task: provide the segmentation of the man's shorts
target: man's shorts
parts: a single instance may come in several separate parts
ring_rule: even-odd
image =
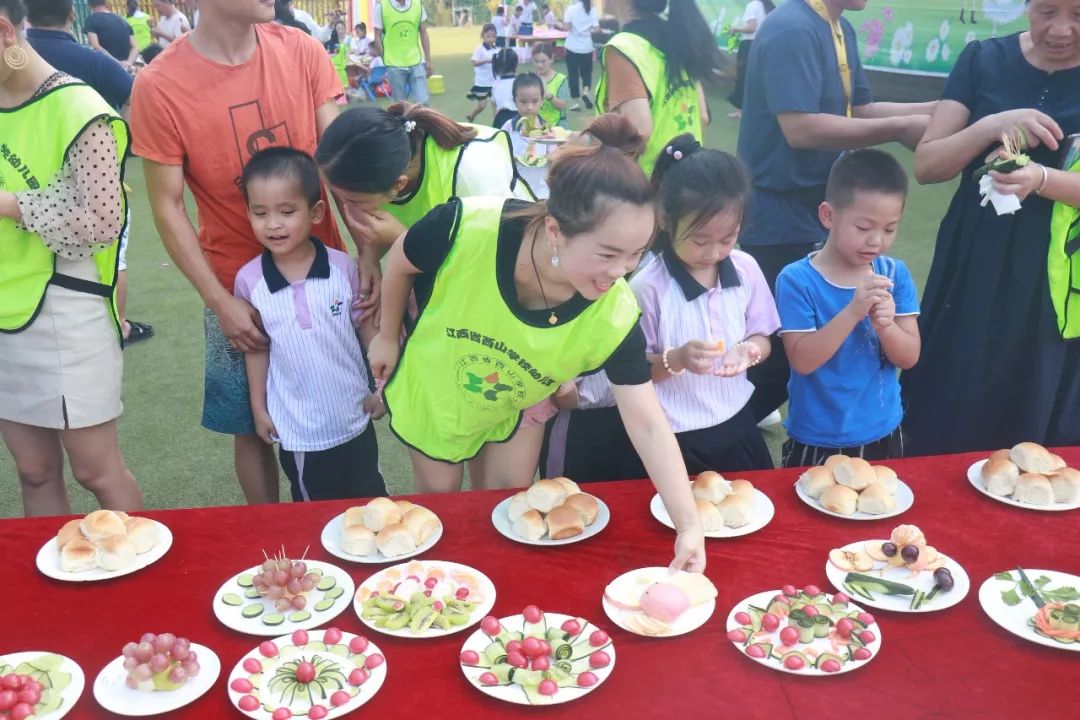
[[[244,354],[233,348],[221,329],[218,318],[210,309],[204,307],[205,365],[204,396],[202,426],[211,431],[231,435],[250,435],[255,433],[254,421],[250,405],[249,390],[244,361]]]

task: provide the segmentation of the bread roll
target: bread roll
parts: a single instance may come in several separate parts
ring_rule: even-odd
[[[347,508],[344,514],[343,527],[356,526],[364,526],[363,514],[364,508],[361,506]]]
[[[753,508],[752,503],[742,496],[738,495],[733,495],[728,497],[722,502],[717,507],[722,515],[724,525],[731,528],[736,528],[741,527],[747,524],[751,521],[753,514]]]
[[[851,457],[845,462],[837,465],[833,470],[835,479],[838,484],[858,491],[862,490],[877,479],[877,475],[868,462],[861,458]]]
[[[565,487],[561,483],[548,479],[542,479],[530,486],[526,492],[530,507],[542,513],[548,513],[554,508],[560,506],[565,501],[567,494]]]
[[[847,462],[849,458],[842,454],[835,454],[827,458],[823,464],[823,466],[835,471],[835,468]]]
[[[543,537],[546,531],[546,527],[543,516],[537,510],[529,510],[523,514],[513,523],[512,528],[513,532],[520,537],[530,541],[536,541]]]
[[[1018,444],[1011,449],[1009,458],[1023,473],[1036,473],[1041,474],[1050,472],[1056,469],[1054,456],[1039,444],[1030,442],[1023,442]]]
[[[384,527],[375,535],[375,544],[378,550],[386,557],[393,557],[407,554],[415,551],[417,546],[410,530],[404,523],[394,523]]]
[[[698,475],[692,484],[692,492],[694,497],[714,504],[722,502],[732,491],[731,485],[718,473],[711,471],[707,471]]]
[[[754,496],[754,488],[750,481],[743,479],[738,479],[730,481],[733,494],[740,496],[747,500],[752,500]]]
[[[402,515],[402,517],[410,510],[414,507],[416,507],[416,505],[410,501],[406,500],[394,500],[395,505],[397,506],[399,511]]]
[[[857,503],[857,510],[867,514],[882,514],[892,511],[896,505],[895,499],[892,493],[883,483],[876,481],[865,488],[859,495]]]
[[[375,541],[376,537],[374,533],[361,524],[344,526],[341,537],[341,549],[348,554],[358,556],[367,556],[374,555],[377,550]]]
[[[75,573],[95,569],[98,564],[98,551],[96,547],[80,535],[80,537],[71,540],[62,546],[60,552],[60,567],[62,571]]]
[[[821,505],[832,512],[844,515],[852,515],[856,511],[858,499],[858,493],[848,487],[839,484],[830,487],[823,491],[819,499]]]
[[[567,496],[569,496],[581,492],[581,491],[577,483],[565,477],[552,478],[553,481],[560,484],[566,492]]]
[[[704,532],[714,532],[722,530],[724,526],[723,516],[717,506],[703,499],[697,499],[695,500],[703,526]]]
[[[133,542],[137,554],[142,554],[151,550],[159,541],[159,531],[158,524],[149,518],[141,517],[132,517],[126,522],[127,535]]]
[[[832,470],[826,467],[819,466],[807,469],[799,478],[799,485],[806,494],[816,499],[828,488],[836,484]]]
[[[988,460],[983,466],[980,473],[980,478],[987,491],[995,495],[1006,497],[1011,496],[1015,489],[1020,475],[1019,468],[1010,460],[1000,457]]]
[[[1065,468],[1066,464],[1063,458],[1055,454],[1051,453],[1050,456],[1051,462],[1053,466],[1053,470],[1056,471]]]
[[[101,568],[108,571],[116,571],[128,568],[135,564],[137,554],[134,543],[125,535],[117,536],[113,535],[98,543],[98,563]]]
[[[58,548],[62,548],[70,542],[77,539],[84,539],[80,528],[82,521],[81,517],[69,521],[62,526],[57,535],[57,544]]]
[[[599,509],[599,505],[597,499],[590,494],[579,492],[568,497],[564,503],[564,506],[569,506],[576,510],[581,516],[585,526],[591,525],[596,519]]]
[[[401,523],[402,514],[395,502],[385,497],[380,497],[372,500],[362,508],[361,516],[364,524],[368,529],[376,533],[380,532],[386,526]]]
[[[426,508],[414,505],[404,516],[402,522],[409,530],[412,535],[415,545],[419,546],[428,540],[431,536],[440,526],[440,521],[434,513]]]
[[[584,524],[581,514],[573,507],[562,505],[551,510],[547,515],[546,520],[548,537],[552,540],[559,540],[576,536],[584,532]]]
[[[1080,471],[1070,468],[1064,468],[1048,476],[1052,487],[1055,503],[1075,503],[1080,500]]]
[[[80,525],[81,532],[86,539],[92,542],[97,543],[107,538],[126,534],[126,529],[123,520],[111,510],[99,510],[90,513],[84,517]]]
[[[526,491],[521,491],[512,497],[508,509],[508,515],[511,522],[515,522],[526,512],[532,509],[529,503]]]
[[[898,475],[891,468],[884,466],[873,466],[873,470],[876,476],[876,482],[881,484],[891,493],[895,493],[899,483]]]
[[[1035,505],[1048,505],[1054,503],[1054,493],[1050,482],[1044,475],[1032,473],[1023,473],[1018,479],[1013,498],[1019,502]]]

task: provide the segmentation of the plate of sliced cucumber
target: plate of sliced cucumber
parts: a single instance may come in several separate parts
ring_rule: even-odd
[[[897,556],[895,562],[880,553],[881,540],[871,540],[851,543],[843,547],[832,550],[826,565],[826,574],[831,584],[857,602],[881,610],[912,613],[925,613],[947,609],[961,602],[970,590],[970,579],[963,567],[953,559],[937,552],[931,567],[919,571],[907,565]]]

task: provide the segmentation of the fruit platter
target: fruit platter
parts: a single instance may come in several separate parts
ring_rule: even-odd
[[[206,693],[215,683],[220,672],[220,660],[211,649],[170,633],[145,633],[136,641],[127,642],[122,648],[121,655],[105,666],[96,678],[93,689],[95,698],[102,707],[116,714],[132,716],[154,715],[172,711],[190,704]]]
[[[718,590],[704,574],[680,571],[671,576],[667,567],[649,567],[625,573],[609,583],[604,592],[603,607],[609,618],[622,629],[642,636],[662,637],[686,634],[702,626],[713,615]]]
[[[894,528],[889,538],[856,542],[830,550],[826,573],[832,585],[860,602],[878,609],[900,612],[929,612],[946,609],[960,603],[970,590],[970,580],[965,570],[955,561],[928,544],[922,531],[915,525],[901,525]]]
[[[84,689],[85,678],[81,668],[72,660],[59,654],[31,651],[0,656],[0,720],[25,720],[30,717],[39,720],[58,720],[69,713]]]
[[[692,490],[707,538],[730,538],[750,534],[765,527],[774,518],[775,508],[770,499],[747,480],[739,479],[728,481],[716,472],[708,471],[699,475],[692,483]],[[654,518],[667,527],[674,529],[674,524],[660,496],[656,493],[650,503],[650,510]]]
[[[493,616],[483,617],[480,628],[467,639],[460,652],[459,661],[463,672],[469,683],[491,697],[515,704],[532,705],[551,705],[575,700],[594,690],[610,676],[615,662],[614,646],[607,632],[580,618],[568,615],[542,612],[537,606],[529,605],[521,614],[500,619]]]
[[[521,491],[499,503],[492,512],[492,521],[497,530],[507,538],[526,544],[539,546],[562,545],[578,542],[594,536],[604,529],[610,520],[610,512],[606,504],[597,497],[581,491],[578,484],[564,476],[536,481],[527,490]]]
[[[829,457],[822,466],[809,467],[795,482],[795,491],[800,500],[815,510],[834,517],[855,520],[875,520],[897,516],[911,508],[914,503],[914,495],[910,487],[900,479],[892,469],[884,466],[872,466],[865,459],[837,454]]]
[[[228,678],[228,696],[233,705],[247,716],[256,720],[288,720],[292,718],[304,718],[308,720],[328,720],[350,713],[370,700],[379,690],[386,679],[387,665],[380,649],[364,637],[344,632],[332,626],[324,630],[312,631],[297,630],[291,634],[262,642],[239,661]]]
[[[354,582],[345,571],[329,563],[305,560],[306,553],[299,559],[289,559],[283,548],[273,556],[266,555],[261,564],[243,571],[227,580],[216,592],[213,601],[214,615],[227,627],[242,633],[264,636],[273,636],[299,629],[311,629],[332,620],[347,608],[354,589]]]
[[[972,486],[985,495],[1002,503],[1027,509],[1046,511],[1066,511],[1080,508],[1080,470],[1068,467],[1064,460],[1036,443],[1022,442],[1012,448],[995,451],[985,460],[978,461],[969,467],[967,475]]]
[[[49,539],[40,549],[36,558],[36,564],[40,572],[53,579],[70,582],[85,582],[105,580],[133,573],[159,560],[167,553],[173,542],[172,534],[164,524],[148,518],[131,516],[123,512],[107,510],[98,510],[66,522],[59,530],[56,537]]]
[[[495,601],[495,587],[485,575],[467,566],[445,561],[413,561],[381,570],[364,581],[357,590],[353,602],[355,612],[363,623],[373,630],[397,637],[412,638],[434,638],[456,633],[473,625],[491,611]]]
[[[800,589],[788,584],[782,590],[759,593],[734,606],[727,620],[728,638],[742,654],[761,664],[782,672],[814,676],[846,673],[860,668],[877,655],[881,645],[881,634],[874,617],[855,604],[843,593],[828,595],[815,586],[808,585]]]
[[[1046,646],[1080,653],[1080,577],[1053,570],[1025,569],[1023,577],[1018,570],[998,572],[983,583],[979,591],[980,604],[991,619],[1006,630],[1026,640]]]
[[[381,497],[372,500],[365,506],[352,507],[329,521],[322,531],[321,540],[323,547],[333,556],[352,562],[377,564],[398,561],[421,554],[432,548],[442,536],[443,528],[441,521],[432,511],[406,500],[397,500]]]

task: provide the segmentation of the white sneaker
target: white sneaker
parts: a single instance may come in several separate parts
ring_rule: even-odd
[[[779,409],[773,411],[767,416],[757,423],[758,427],[763,429],[777,426],[782,423],[782,418]]]
[[[572,111],[580,111],[582,106],[578,103],[572,103],[574,104],[570,105],[568,109]]]

